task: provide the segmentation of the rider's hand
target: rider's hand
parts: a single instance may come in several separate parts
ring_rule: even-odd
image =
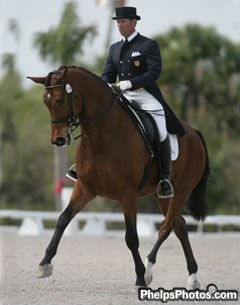
[[[122,92],[124,92],[129,89],[132,88],[132,85],[130,81],[128,80],[124,81],[120,81],[117,85],[117,87],[119,87]]]

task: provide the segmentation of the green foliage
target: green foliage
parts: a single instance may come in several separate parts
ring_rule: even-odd
[[[3,53],[2,60],[2,67],[9,72],[8,73],[8,74],[16,72],[14,71],[15,67],[15,56],[11,53],[5,53],[4,55]],[[18,76],[17,76],[18,78],[20,77]]]
[[[57,27],[51,28],[46,32],[40,32],[35,34],[34,41],[34,46],[39,49],[40,56],[44,60],[48,60],[51,64],[72,65],[77,59],[77,57],[83,53],[83,42],[88,38],[92,38],[96,35],[96,31],[95,27],[91,25],[86,27],[79,25],[79,19],[76,13],[76,3],[69,1],[71,2],[66,3],[61,19]]]
[[[214,113],[215,118],[219,131],[227,128],[229,132],[238,133],[240,130],[238,105],[240,96],[239,92],[240,86],[240,44],[235,44],[228,39],[218,34],[214,28],[204,28],[197,25],[191,24],[186,26],[182,29],[174,28],[164,35],[155,37],[160,44],[163,60],[163,71],[160,83],[161,87],[167,85],[167,93],[174,106],[178,110],[181,117],[186,120],[191,119],[191,115],[203,107],[206,112]]]
[[[1,197],[1,206],[19,208],[31,208],[31,204],[36,209],[42,208],[47,209],[52,209],[53,195],[52,175],[53,169],[52,150],[51,146],[46,144],[46,135],[49,135],[49,123],[47,111],[43,106],[41,99],[42,90],[35,88],[31,90],[24,91],[21,87],[19,76],[16,72],[7,75],[2,79],[0,86],[0,99],[1,111],[0,116],[2,131],[2,140],[3,144],[1,153],[2,169],[2,179],[0,187]],[[38,166],[43,163],[45,166]]]
[[[14,33],[15,38],[17,42],[20,40],[20,30],[17,20],[13,18],[10,18],[8,22],[8,26],[9,30],[13,35]]]
[[[165,34],[155,37],[160,46],[163,60],[163,72],[159,84],[162,87],[168,102],[178,114],[182,118],[196,128],[202,131],[207,141],[211,163],[212,173],[209,185],[208,199],[211,213],[220,212],[240,213],[239,172],[239,157],[240,145],[238,140],[240,128],[240,44],[234,43],[227,38],[218,34],[214,28],[204,28],[195,24],[190,24],[182,28],[174,28]]]

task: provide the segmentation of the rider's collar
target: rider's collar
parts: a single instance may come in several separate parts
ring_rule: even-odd
[[[136,30],[127,38],[128,42],[131,42],[138,34],[138,33]],[[124,41],[126,40],[125,38]]]

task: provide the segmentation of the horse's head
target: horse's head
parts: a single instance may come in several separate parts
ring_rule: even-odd
[[[45,90],[43,96],[44,102],[49,110],[51,118],[52,131],[51,136],[51,142],[58,146],[62,146],[66,144],[70,144],[71,140],[71,132],[76,128],[77,124],[77,119],[81,111],[80,107],[82,107],[81,103],[75,103],[75,99],[79,98],[73,91],[73,85],[68,78],[67,72],[69,68],[59,68],[59,70],[55,71],[49,73],[47,77],[29,77],[32,81],[45,85]]]

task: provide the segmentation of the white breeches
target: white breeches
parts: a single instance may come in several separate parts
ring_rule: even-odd
[[[152,95],[144,89],[138,89],[140,90],[132,91],[126,91],[124,92],[124,96],[131,101],[132,100],[133,100],[138,103],[141,108],[141,109],[145,110],[151,114],[155,121],[157,125],[160,137],[160,141],[162,142],[166,139],[167,135],[166,122],[164,109],[163,108],[159,101]]]

